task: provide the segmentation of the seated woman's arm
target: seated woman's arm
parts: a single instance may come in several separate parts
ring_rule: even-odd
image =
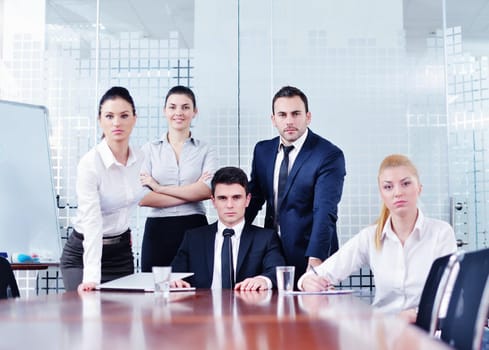
[[[299,280],[297,285],[300,290],[309,291],[321,291],[329,289],[346,278],[354,272],[358,270],[363,266],[367,265],[369,261],[369,240],[373,241],[373,235],[369,232],[373,230],[367,228],[361,231],[349,240],[335,253],[324,261],[319,265],[304,274]]]
[[[301,279],[298,283],[298,286],[300,290],[312,292],[323,291],[330,289],[335,286],[325,277],[319,276],[312,273],[306,273]]]

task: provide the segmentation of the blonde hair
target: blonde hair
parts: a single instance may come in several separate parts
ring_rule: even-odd
[[[398,167],[403,166],[407,167],[412,173],[415,177],[419,184],[419,177],[418,172],[416,168],[409,158],[403,155],[399,154],[393,154],[388,156],[384,159],[380,165],[378,173],[378,181],[380,180],[380,176],[383,171],[388,168]],[[375,235],[375,245],[378,250],[380,250],[382,246],[381,240],[383,229],[388,218],[390,214],[389,210],[385,205],[385,203],[382,203],[380,213],[378,218],[376,222],[377,225]]]

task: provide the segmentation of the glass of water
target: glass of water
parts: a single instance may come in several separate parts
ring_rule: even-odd
[[[171,270],[172,272],[171,266],[152,266],[152,272],[154,280],[154,292],[156,296],[162,296],[168,298],[169,296],[171,276]]]
[[[279,293],[293,292],[294,279],[295,267],[293,266],[277,266],[276,268],[276,272],[277,286]]]

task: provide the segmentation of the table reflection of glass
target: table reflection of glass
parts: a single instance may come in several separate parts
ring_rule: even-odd
[[[285,318],[290,319],[295,319],[296,314],[295,305],[295,301],[296,299],[294,295],[290,295],[282,293],[279,293],[277,297],[277,316],[280,320]]]

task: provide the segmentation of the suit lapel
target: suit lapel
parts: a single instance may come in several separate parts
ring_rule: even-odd
[[[211,281],[212,281],[214,265],[214,259],[215,241],[217,229],[217,221],[207,227],[207,231],[205,233],[204,241],[205,247],[204,252],[205,250],[205,259],[207,267],[207,271]]]
[[[245,255],[246,257],[253,241],[254,233],[254,231],[247,225],[245,225],[242,232],[239,245],[238,257],[237,261],[236,272],[236,279],[239,275],[239,273],[243,263]]]
[[[309,157],[313,154],[313,150],[315,145],[317,141],[317,135],[310,130],[308,130],[308,135],[300,151],[295,160],[287,179],[286,185],[284,191],[283,199],[282,203],[284,203],[287,196],[290,188],[296,177],[298,172],[304,164]]]
[[[268,187],[270,190],[270,198],[273,199],[274,197],[273,185],[274,175],[275,164],[277,156],[277,152],[280,138],[276,137],[277,138],[272,139],[270,144],[270,148],[266,150],[268,152],[267,153],[264,158],[269,160],[267,163],[268,165],[266,169],[266,178],[268,182]],[[272,160],[273,158],[273,161],[269,161]]]

